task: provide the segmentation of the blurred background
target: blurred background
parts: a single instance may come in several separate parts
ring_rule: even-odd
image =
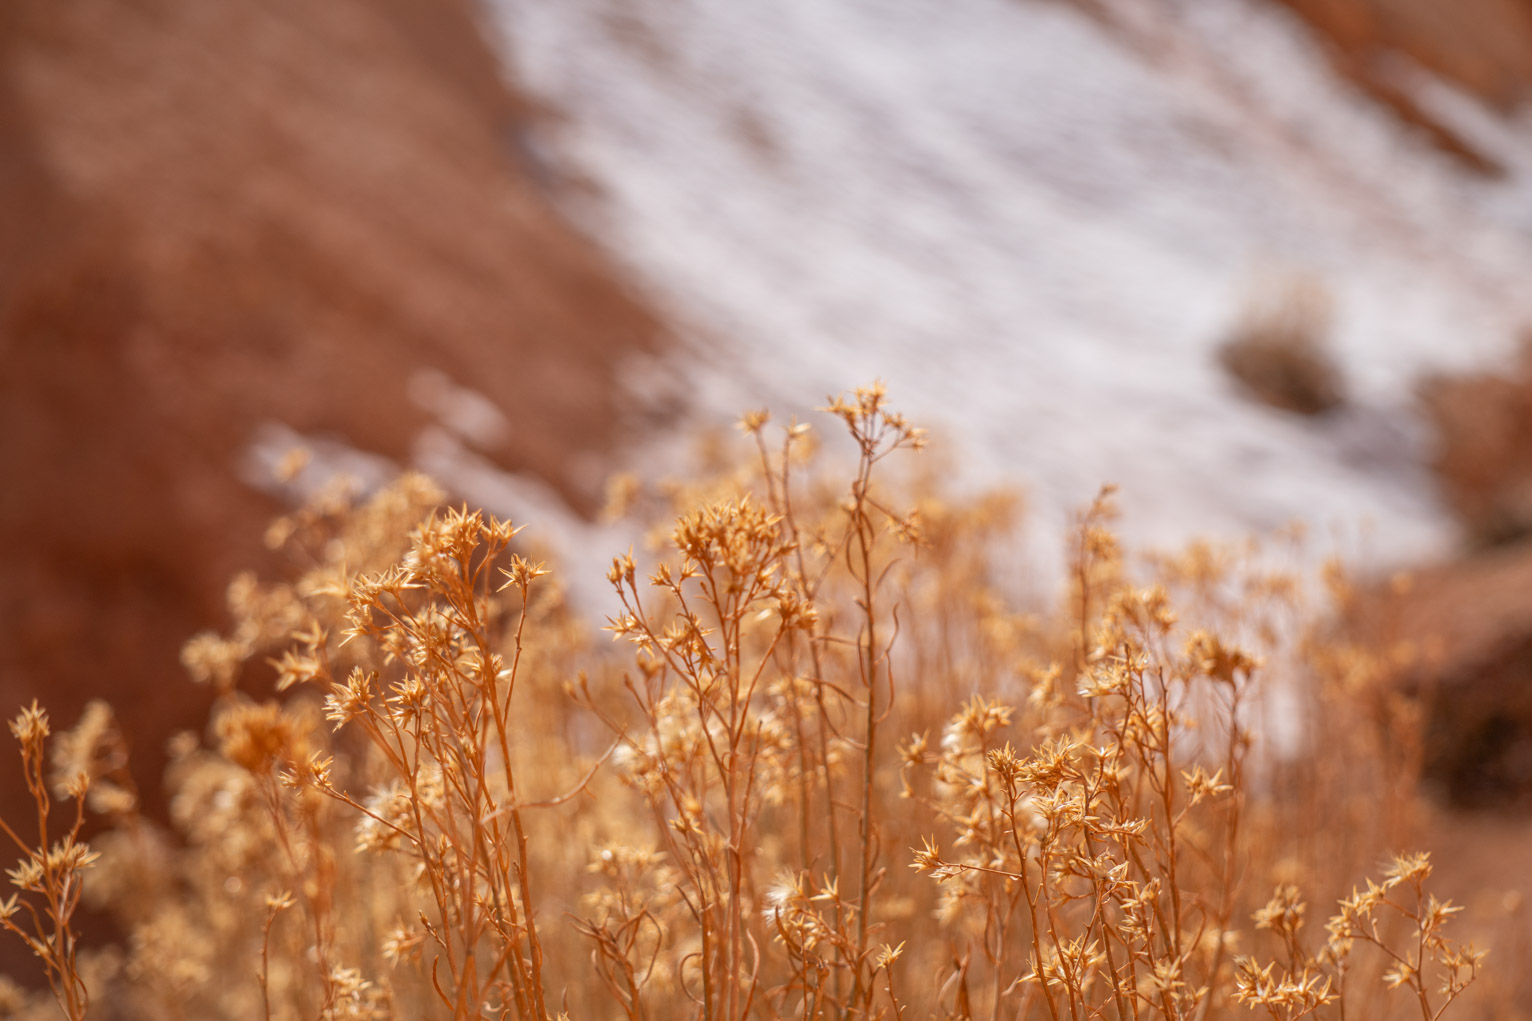
[[[1019,485],[1026,495],[1037,579],[1054,578],[1061,529],[1104,481],[1120,484],[1128,537],[1155,545],[1272,529],[1297,518],[1379,576],[1406,565],[1423,572],[1386,612],[1448,643],[1431,683],[1460,686],[1463,800],[1487,783],[1532,790],[1525,677],[1532,657],[1532,416],[1532,368],[1519,339],[1532,314],[1532,2],[1522,0],[793,0],[769,4],[665,0],[5,0],[0,18],[0,702],[42,699],[65,725],[90,696],[116,704],[145,790],[155,789],[165,736],[207,718],[177,659],[186,637],[224,622],[224,591],[233,572],[266,566],[265,521],[338,470],[376,481],[410,465],[432,472],[460,497],[534,523],[576,588],[598,593],[608,533],[595,520],[611,472],[660,470],[701,429],[767,404],[783,418],[879,376],[896,404],[937,435],[954,486]],[[295,444],[315,451],[312,464],[284,489],[272,469]]]

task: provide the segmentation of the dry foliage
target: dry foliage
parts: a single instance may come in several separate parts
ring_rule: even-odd
[[[1289,279],[1275,279],[1260,286],[1247,301],[1230,336],[1217,352],[1221,364],[1253,397],[1277,409],[1313,416],[1333,410],[1345,402],[1344,380],[1328,346],[1332,314],[1332,297],[1319,281],[1302,276]]]
[[[1442,1016],[1479,972],[1483,953],[1446,935],[1455,907],[1429,894],[1427,857],[1379,854],[1413,836],[1419,713],[1384,687],[1389,658],[1309,626],[1303,583],[1235,551],[1204,546],[1151,562],[1151,584],[1135,582],[1112,533],[1109,491],[1079,517],[1062,611],[1026,610],[996,584],[993,561],[1015,524],[1014,501],[994,496],[956,507],[907,497],[889,458],[924,442],[875,385],[830,404],[857,457],[849,482],[832,481],[804,424],[771,438],[764,412],[744,417],[752,458],[717,477],[649,493],[631,482],[618,487],[629,504],[668,507],[674,524],[655,530],[652,567],[627,554],[612,563],[614,645],[597,646],[506,521],[442,503],[429,481],[412,476],[358,505],[340,490],[273,526],[267,540],[293,554],[292,580],[235,579],[230,633],[193,638],[184,656],[192,676],[221,693],[206,741],[183,735],[168,777],[176,832],[167,835],[137,816],[109,715],[100,707],[55,748],[55,787],[43,779],[46,716],[30,708],[13,724],[38,810],[38,838],[5,828],[21,852],[3,925],[36,947],[65,1015],[137,1018],[1048,1018],[1142,1018]],[[83,884],[86,896],[115,912],[131,936],[125,953],[84,954],[70,926]],[[75,801],[71,828],[49,830],[53,792]],[[1280,719],[1299,736],[1282,749],[1256,738]],[[79,836],[87,806],[108,820],[88,849]],[[1333,906],[1319,932],[1304,928],[1309,904]],[[276,698],[249,695],[272,668]]]

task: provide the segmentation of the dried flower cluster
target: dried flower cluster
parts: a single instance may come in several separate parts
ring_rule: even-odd
[[[1355,885],[1381,851],[1414,835],[1419,718],[1384,682],[1396,650],[1367,651],[1309,623],[1301,581],[1211,545],[1152,561],[1149,582],[1136,580],[1112,533],[1109,491],[1079,517],[1062,611],[1020,604],[1000,580],[1017,504],[1001,494],[955,506],[906,495],[919,480],[889,457],[925,444],[875,385],[830,402],[856,459],[848,479],[822,470],[812,431],[794,422],[773,441],[765,411],[743,417],[753,455],[710,478],[651,491],[630,477],[612,488],[624,511],[661,518],[647,551],[613,560],[612,644],[597,645],[508,521],[450,506],[428,480],[410,476],[362,503],[340,487],[271,528],[268,541],[294,558],[289,580],[235,579],[229,632],[193,637],[183,655],[191,676],[220,695],[206,737],[179,736],[168,778],[173,833],[141,817],[109,710],[94,706],[45,761],[46,714],[33,706],[11,724],[38,812],[37,839],[5,826],[21,853],[0,922],[40,956],[56,1001],[72,1019],[109,997],[116,1018],[437,1018],[929,1018],[1164,1019],[1442,1016],[1480,973],[1483,953],[1445,935],[1456,908],[1427,892],[1428,858],[1395,856],[1379,881]],[[120,920],[127,945],[84,953],[71,924],[82,895]],[[1317,944],[1303,932],[1308,902],[1339,905]],[[38,1009],[18,987],[0,984],[0,1014]],[[1259,737],[1280,714],[1300,738],[1282,749]],[[49,815],[56,796],[76,801],[68,827]],[[101,821],[87,848],[87,810]]]

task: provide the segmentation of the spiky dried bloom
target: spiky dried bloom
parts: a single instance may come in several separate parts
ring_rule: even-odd
[[[218,717],[216,724],[221,753],[232,762],[254,774],[263,775],[293,759],[297,736],[292,719],[284,714],[281,706],[273,702],[261,704],[237,704]]]
[[[9,724],[9,728],[12,734],[21,744],[26,754],[40,747],[50,733],[47,712],[39,707],[35,699],[30,706],[23,708]]]

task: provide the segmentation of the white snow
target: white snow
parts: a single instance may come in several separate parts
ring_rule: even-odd
[[[1366,522],[1374,553],[1391,562],[1440,550],[1452,533],[1422,465],[1424,435],[1411,410],[1411,387],[1423,373],[1501,358],[1532,309],[1532,143],[1526,123],[1506,122],[1417,69],[1401,68],[1425,101],[1511,167],[1508,181],[1479,180],[1338,80],[1297,22],[1261,0],[1115,0],[1116,29],[1059,0],[486,0],[514,80],[562,112],[537,147],[598,188],[565,197],[567,211],[614,253],[685,333],[689,350],[674,360],[698,396],[694,417],[712,421],[764,403],[791,414],[820,404],[823,395],[882,376],[899,408],[951,438],[967,482],[1020,481],[1045,546],[1104,480],[1120,484],[1130,538],[1157,543],[1267,529],[1296,518],[1351,537]],[[1252,285],[1269,267],[1319,276],[1336,298],[1334,349],[1356,400],[1332,419],[1303,420],[1250,403],[1218,369],[1213,355]]]

